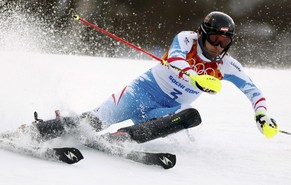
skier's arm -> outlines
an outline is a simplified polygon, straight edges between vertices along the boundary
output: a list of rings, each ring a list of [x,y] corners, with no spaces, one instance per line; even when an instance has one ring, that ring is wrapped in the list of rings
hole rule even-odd
[[[235,60],[233,60],[227,68],[226,72],[224,76],[224,79],[229,81],[231,82],[236,86],[245,94],[252,104],[255,114],[255,118],[259,131],[264,134],[267,138],[270,138],[276,135],[278,131],[278,127],[274,119],[270,118],[267,114],[267,107],[266,100],[263,94],[260,89],[259,90],[249,77],[244,71],[243,68],[240,63]]]

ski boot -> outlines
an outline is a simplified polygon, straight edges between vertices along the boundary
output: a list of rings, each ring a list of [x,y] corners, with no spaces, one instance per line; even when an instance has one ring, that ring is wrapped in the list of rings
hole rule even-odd
[[[73,117],[62,117],[61,118],[60,113],[57,109],[57,111],[55,111],[56,118],[51,120],[43,121],[44,120],[38,118],[38,116],[37,112],[34,112],[34,116],[35,120],[33,124],[37,129],[42,138],[46,140],[55,138],[63,135],[70,132],[71,130],[75,128],[79,125],[81,121],[87,121],[96,131],[100,131],[102,128],[102,124],[100,120],[89,112],[83,113],[82,115]]]
[[[103,135],[101,135],[101,139],[103,139],[109,142],[110,143],[121,143],[128,142],[132,141],[130,136],[129,133],[121,131],[116,131],[118,132],[111,133],[107,133]]]

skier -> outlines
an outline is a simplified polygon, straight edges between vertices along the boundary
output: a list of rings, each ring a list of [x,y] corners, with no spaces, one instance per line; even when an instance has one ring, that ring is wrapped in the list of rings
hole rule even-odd
[[[255,120],[261,133],[266,134],[271,131],[271,137],[276,134],[277,125],[274,119],[267,116],[267,110],[266,99],[262,93],[251,80],[244,70],[241,64],[235,59],[229,55],[228,51],[233,42],[235,30],[235,24],[231,17],[222,12],[214,11],[207,15],[200,26],[197,32],[191,31],[183,31],[176,35],[169,49],[163,57],[164,65],[159,64],[140,76],[127,86],[120,92],[112,94],[101,106],[89,112],[86,112],[77,117],[67,117],[44,121],[38,119],[36,114],[36,127],[40,134],[45,138],[52,138],[60,136],[68,132],[68,128],[75,127],[81,122],[85,121],[90,123],[98,132],[111,125],[127,120],[132,120],[134,125],[120,129],[115,133],[107,135],[109,139],[124,140],[133,140],[140,143],[163,137],[176,132],[199,125],[201,121],[199,113],[196,109],[192,108],[190,104],[196,100],[203,92],[214,94],[220,91],[221,84],[220,80],[226,80],[231,82],[243,93],[244,93],[251,103],[255,114]]]

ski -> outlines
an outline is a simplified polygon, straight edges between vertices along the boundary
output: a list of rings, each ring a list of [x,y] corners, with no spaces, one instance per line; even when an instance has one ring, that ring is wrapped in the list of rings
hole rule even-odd
[[[23,146],[12,141],[12,140],[1,138],[0,141],[0,148],[3,149],[17,153],[26,155],[38,158],[43,159],[54,161],[58,161],[63,162],[69,164],[73,164],[78,162],[84,158],[82,154],[78,149],[70,147],[56,148],[50,148],[31,146]]]
[[[160,166],[165,169],[169,169],[174,167],[176,163],[176,155],[168,153],[154,153],[135,151],[133,151],[126,155],[126,158],[143,164],[150,165],[155,165]]]
[[[142,164],[159,166],[165,169],[169,169],[174,167],[176,163],[176,155],[168,153],[156,153],[131,150],[126,149],[123,145],[114,144],[112,143],[96,142],[96,140],[92,141],[87,140],[85,144],[88,147],[105,153],[134,161]]]

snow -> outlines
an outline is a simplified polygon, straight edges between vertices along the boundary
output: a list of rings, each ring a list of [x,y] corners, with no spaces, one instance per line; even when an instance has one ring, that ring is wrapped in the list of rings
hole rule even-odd
[[[223,91],[216,95],[202,95],[197,101],[192,104],[201,114],[203,123],[197,127],[190,130],[195,140],[191,141],[188,136],[186,130],[163,139],[158,139],[142,145],[145,150],[152,151],[171,152],[177,154],[177,165],[168,171],[157,167],[144,165],[124,159],[111,156],[80,146],[71,138],[64,138],[59,142],[60,146],[78,146],[86,158],[78,163],[71,165],[39,159],[14,153],[0,149],[0,184],[10,185],[29,184],[55,185],[62,184],[79,185],[102,184],[111,185],[120,184],[133,185],[137,184],[142,185],[156,184],[163,185],[193,184],[206,185],[213,184],[236,185],[286,185],[291,184],[291,136],[280,133],[273,138],[267,139],[259,133],[255,123],[253,111],[250,103],[244,95],[233,85],[227,82],[223,82]],[[118,91],[140,74],[157,64],[157,61],[90,57],[82,56],[68,56],[11,52],[0,52],[1,58],[0,79],[1,83],[0,100],[0,113],[1,121],[0,132],[17,129],[22,123],[30,124],[33,119],[33,112],[38,110],[40,118],[49,119],[54,117],[54,110],[58,109],[65,113],[80,113],[95,108],[114,92]],[[281,70],[246,68],[247,72],[263,91],[267,98],[269,107],[268,113],[277,120],[280,129],[291,132],[291,127],[289,118],[291,100],[289,96],[291,70]],[[125,124],[132,124],[129,120],[114,127],[119,127]]]

